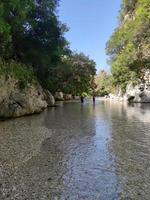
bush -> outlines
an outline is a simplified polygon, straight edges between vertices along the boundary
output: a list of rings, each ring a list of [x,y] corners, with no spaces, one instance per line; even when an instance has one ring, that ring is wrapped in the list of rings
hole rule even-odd
[[[36,85],[38,83],[36,77],[35,78],[34,73],[31,67],[30,68],[24,65],[13,60],[8,62],[7,62],[2,59],[0,59],[0,76],[4,76],[9,77],[9,76],[13,77],[18,80],[20,89],[22,89],[26,88],[28,84],[34,84]]]

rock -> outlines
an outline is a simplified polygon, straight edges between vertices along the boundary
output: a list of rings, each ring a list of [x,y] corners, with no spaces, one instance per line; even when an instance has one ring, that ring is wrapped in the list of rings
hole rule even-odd
[[[56,101],[63,101],[64,100],[64,96],[62,92],[55,92],[55,93],[54,97]]]
[[[126,101],[136,103],[150,103],[150,70],[146,69],[148,70],[144,70],[143,74],[143,78],[142,76],[140,80],[139,78],[139,83],[137,85],[133,85],[133,83],[131,82],[127,85],[125,94],[120,90],[122,89],[117,89],[115,94],[109,94],[109,98],[112,99],[120,101]]]
[[[134,85],[131,83],[127,86],[126,92],[125,96],[126,95],[128,101],[136,103],[150,103],[150,70],[146,70],[144,71],[144,75],[143,77],[136,86],[132,86]]]
[[[43,94],[44,92],[44,100],[47,102],[48,106],[54,106],[55,104],[55,100],[53,96],[50,92],[49,90],[44,90]]]
[[[73,98],[71,94],[64,94],[64,100],[69,101],[67,100],[72,100]]]
[[[80,96],[74,96],[73,99],[76,100],[80,100]]]
[[[146,92],[145,88],[142,92],[139,88],[138,90],[135,90],[135,92],[131,94],[132,93],[128,94],[127,92],[127,99],[129,102],[140,103],[150,103],[150,91],[147,90]]]
[[[34,113],[38,113],[42,111],[47,107],[47,103],[44,99],[43,92],[43,90],[39,84],[38,86],[28,85],[25,89],[21,90],[19,87],[19,85],[18,81],[13,78],[9,77],[7,80],[6,77],[1,76],[3,77],[0,77],[0,118],[2,119],[6,118],[17,117],[25,115],[33,114]]]
[[[0,76],[0,103],[6,98],[4,97],[10,96],[11,92],[15,89],[13,88],[16,88],[18,83],[17,84],[17,80],[14,80],[16,79],[10,77],[6,78],[6,76]]]

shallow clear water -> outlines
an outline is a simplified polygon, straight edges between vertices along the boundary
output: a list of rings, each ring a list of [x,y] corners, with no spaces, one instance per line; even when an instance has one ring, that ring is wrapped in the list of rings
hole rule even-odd
[[[83,106],[78,102],[60,103],[60,107],[52,108],[40,114],[11,120],[0,123],[0,200],[117,200],[121,199],[146,200],[150,200],[150,104],[138,104],[128,105],[116,102],[97,100],[94,106],[91,101],[85,102]]]

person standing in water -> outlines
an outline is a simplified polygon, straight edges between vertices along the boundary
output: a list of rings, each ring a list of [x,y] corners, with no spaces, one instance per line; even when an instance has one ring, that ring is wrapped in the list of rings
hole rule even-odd
[[[84,98],[82,94],[80,98],[82,104],[83,102],[84,104]]]
[[[95,90],[93,90],[93,103],[95,103]]]
[[[93,103],[95,103],[95,95],[93,95]]]

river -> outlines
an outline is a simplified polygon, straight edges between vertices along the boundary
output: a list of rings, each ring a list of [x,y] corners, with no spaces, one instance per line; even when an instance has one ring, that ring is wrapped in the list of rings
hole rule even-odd
[[[150,104],[135,104],[129,105],[111,101],[98,99],[94,105],[91,101],[87,101],[82,105],[78,102],[70,102],[64,103],[60,102],[58,107],[50,108],[41,114],[0,122],[0,200],[122,200],[150,200]]]

